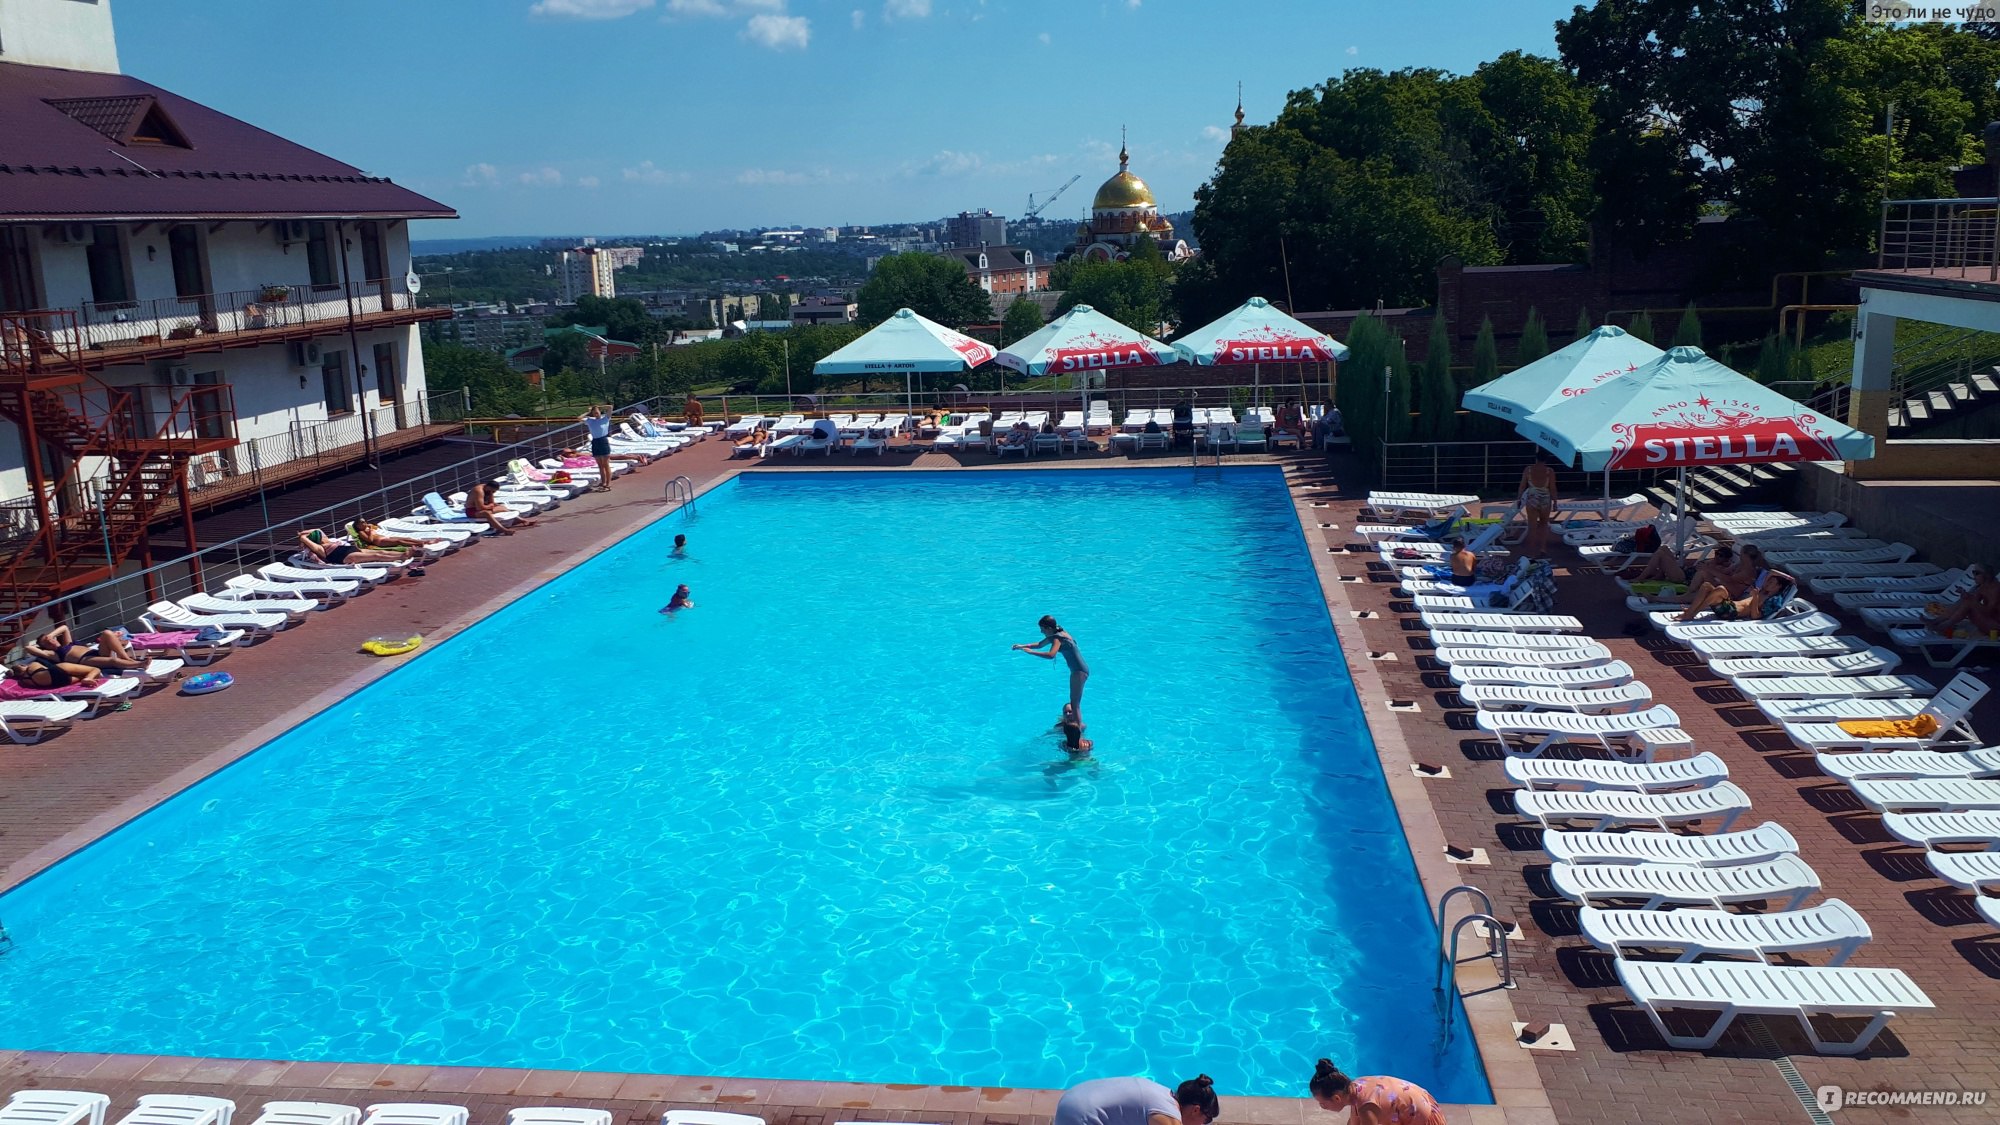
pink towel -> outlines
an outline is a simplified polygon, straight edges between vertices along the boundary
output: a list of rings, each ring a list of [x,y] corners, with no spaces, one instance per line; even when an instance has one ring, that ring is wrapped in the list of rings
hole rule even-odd
[[[588,457],[571,457],[562,459],[563,468],[591,468],[595,466],[595,459]]]
[[[85,689],[88,686],[80,682],[73,683],[64,687],[51,689],[28,685],[12,679],[0,680],[0,701],[21,701],[41,698],[54,694],[62,694]]]
[[[179,647],[195,641],[199,635],[195,630],[158,633],[139,633],[130,635],[129,643],[138,648],[170,648]]]

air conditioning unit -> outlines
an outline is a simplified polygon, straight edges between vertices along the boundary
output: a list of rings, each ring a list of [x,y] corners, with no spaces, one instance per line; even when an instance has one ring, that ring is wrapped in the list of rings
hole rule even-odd
[[[45,229],[48,239],[59,244],[84,244],[91,241],[89,225],[80,223],[55,224]]]
[[[307,222],[295,220],[279,220],[275,224],[278,241],[282,244],[287,244],[305,241],[308,236],[309,226]]]
[[[292,362],[295,367],[319,367],[323,359],[322,345],[317,341],[309,340],[292,344]]]
[[[169,376],[172,384],[178,386],[187,386],[192,380],[192,374],[190,366],[178,365],[169,368]]]

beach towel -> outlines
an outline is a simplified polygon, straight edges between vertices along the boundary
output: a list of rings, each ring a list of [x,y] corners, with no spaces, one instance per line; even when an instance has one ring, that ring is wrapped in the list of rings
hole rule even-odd
[[[1629,588],[1632,593],[1643,596],[1666,595],[1675,595],[1687,592],[1684,584],[1665,581],[1631,581]]]
[[[1913,718],[1893,720],[1851,720],[1838,722],[1839,727],[1847,733],[1858,737],[1873,738],[1927,738],[1937,733],[1939,724],[1934,715],[1921,714]]]
[[[28,685],[12,679],[0,680],[0,701],[23,701],[44,698],[51,695],[59,695],[77,691],[91,689],[93,685],[88,685],[79,681],[59,688],[45,688]]]
[[[172,632],[131,634],[128,639],[132,645],[142,648],[176,648],[194,641],[199,637],[198,631],[186,630]]]

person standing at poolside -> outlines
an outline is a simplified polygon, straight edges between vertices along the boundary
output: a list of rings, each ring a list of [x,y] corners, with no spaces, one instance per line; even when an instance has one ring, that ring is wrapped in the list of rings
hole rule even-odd
[[[1074,639],[1062,629],[1053,616],[1045,615],[1037,622],[1043,634],[1043,640],[1029,644],[1014,644],[1013,649],[1046,659],[1053,659],[1059,654],[1068,664],[1070,693],[1069,706],[1077,721],[1081,721],[1080,706],[1085,683],[1089,676],[1089,670],[1078,650]]]
[[[700,401],[693,393],[689,391],[684,402],[684,421],[691,427],[701,427],[704,423],[704,409]]]
[[[590,452],[596,463],[600,479],[591,491],[597,492],[609,492],[612,478],[610,432],[613,421],[608,404],[600,405],[593,404],[579,420],[586,426],[590,437]]]
[[[1348,1077],[1329,1060],[1321,1058],[1309,1083],[1309,1090],[1319,1107],[1331,1113],[1349,1110],[1348,1125],[1445,1125],[1446,1120],[1434,1097],[1413,1083],[1386,1076]]]
[[[1148,1079],[1133,1077],[1093,1079],[1072,1087],[1064,1093],[1055,1110],[1053,1125],[1210,1125],[1219,1118],[1219,1102],[1214,1093],[1212,1079],[1205,1075],[1181,1083],[1174,1091]]]
[[[1529,527],[1523,549],[1529,557],[1541,558],[1546,555],[1550,522],[1557,503],[1557,489],[1554,471],[1544,454],[1538,450],[1533,463],[1524,468],[1519,485],[1518,504]]]

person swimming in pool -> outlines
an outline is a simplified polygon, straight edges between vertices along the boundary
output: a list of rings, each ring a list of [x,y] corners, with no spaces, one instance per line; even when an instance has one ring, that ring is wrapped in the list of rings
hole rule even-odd
[[[1074,640],[1057,622],[1053,616],[1045,615],[1039,619],[1038,625],[1043,634],[1043,640],[1029,644],[1014,644],[1013,650],[1052,660],[1059,654],[1068,664],[1070,695],[1067,715],[1073,713],[1080,723],[1080,704],[1085,684],[1089,676],[1089,669],[1080,655]]]
[[[687,557],[686,549],[687,545],[687,535],[676,533],[670,553],[671,558],[683,558]]]
[[[672,614],[687,608],[694,608],[695,604],[691,599],[690,587],[686,584],[680,584],[670,599],[669,603],[658,612],[665,614]]]
[[[1093,748],[1093,741],[1081,737],[1085,728],[1072,705],[1066,704],[1063,710],[1063,716],[1060,725],[1064,748],[1072,760],[1079,760],[1090,755]]]

